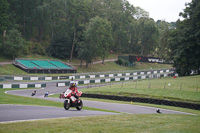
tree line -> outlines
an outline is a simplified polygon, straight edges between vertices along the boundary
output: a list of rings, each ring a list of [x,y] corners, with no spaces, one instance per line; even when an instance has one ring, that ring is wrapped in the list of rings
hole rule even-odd
[[[183,30],[182,26],[187,30],[187,26],[184,21],[188,21],[187,15],[190,10],[186,8],[198,11],[197,16],[200,8],[191,6],[194,2],[199,7],[199,0],[194,0],[186,6],[184,13],[180,14],[186,19],[183,21],[172,22],[170,23],[160,19],[156,22],[151,18],[150,18],[148,13],[139,7],[135,7],[126,0],[27,0],[0,0],[0,55],[9,57],[10,58],[15,58],[23,55],[30,54],[48,55],[62,59],[67,58],[73,61],[73,57],[79,58],[81,62],[84,61],[88,64],[91,63],[93,58],[101,57],[103,63],[111,50],[118,54],[132,54],[146,56],[153,56],[175,60],[175,67],[176,65],[176,59],[175,48],[177,50],[181,43],[176,41],[178,37],[179,30]],[[180,34],[181,37],[185,39],[184,34]],[[197,69],[200,66],[196,66]]]

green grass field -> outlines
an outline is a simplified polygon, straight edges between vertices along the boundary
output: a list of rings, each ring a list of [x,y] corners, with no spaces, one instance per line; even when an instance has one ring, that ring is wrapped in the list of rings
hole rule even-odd
[[[79,73],[86,72],[98,72],[113,71],[119,71],[134,70],[149,69],[166,68],[171,68],[171,65],[162,64],[148,63],[136,63],[136,66],[132,67],[122,67],[118,65],[117,65],[113,62],[107,62],[104,64],[94,64],[90,66],[87,68],[84,67],[86,66],[79,67],[81,66],[77,66],[77,69]]]
[[[105,116],[82,117],[68,118],[56,119],[40,120],[36,121],[24,122],[10,123],[0,124],[0,132],[3,133],[14,133],[12,132],[19,133],[25,132],[34,133],[56,133],[54,132],[62,133],[71,133],[69,132],[78,133],[134,133],[190,133],[198,133],[200,130],[200,119],[199,115],[197,116],[190,115],[156,114],[141,114],[133,115],[123,114],[125,115]]]
[[[164,99],[178,101],[191,102],[200,104],[200,76],[191,76],[187,77],[179,77],[174,79],[174,78],[151,79],[147,80],[141,80],[133,82],[121,84],[115,84],[101,87],[91,88],[82,89],[83,93],[97,94],[116,95],[124,96],[141,97],[151,98]]]

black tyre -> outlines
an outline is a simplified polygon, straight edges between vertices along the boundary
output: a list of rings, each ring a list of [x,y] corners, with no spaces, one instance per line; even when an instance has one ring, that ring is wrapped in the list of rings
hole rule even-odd
[[[70,105],[66,99],[64,102],[64,106],[65,110],[69,110],[70,106]]]
[[[82,100],[79,100],[76,107],[77,110],[81,110],[83,106],[83,104]]]

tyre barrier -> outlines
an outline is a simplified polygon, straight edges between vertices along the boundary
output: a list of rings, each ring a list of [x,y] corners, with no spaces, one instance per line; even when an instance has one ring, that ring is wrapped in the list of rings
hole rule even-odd
[[[102,99],[116,100],[123,101],[130,101],[134,102],[147,103],[161,105],[165,105],[179,107],[191,109],[198,110],[200,110],[200,104],[189,103],[183,102],[172,101],[166,100],[155,99],[149,98],[145,98],[133,97],[119,96],[109,95],[93,94],[87,94],[83,93],[82,96],[83,97],[93,98]]]

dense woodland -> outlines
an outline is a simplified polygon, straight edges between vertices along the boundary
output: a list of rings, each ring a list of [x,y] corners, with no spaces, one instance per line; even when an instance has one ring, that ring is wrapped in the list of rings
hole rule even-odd
[[[73,60],[74,57],[78,58],[82,61],[85,61],[91,64],[92,58],[101,57],[102,61],[107,57],[111,50],[116,54],[130,54],[146,56],[153,56],[173,60],[178,72],[182,75],[187,75],[192,70],[199,70],[200,66],[200,0],[194,0],[190,3],[187,3],[184,11],[180,14],[185,20],[174,22],[166,22],[163,20],[159,20],[155,22],[152,18],[149,18],[148,12],[140,8],[130,4],[127,0],[0,0],[0,56],[14,58],[32,54],[47,55],[62,59],[68,59]]]

